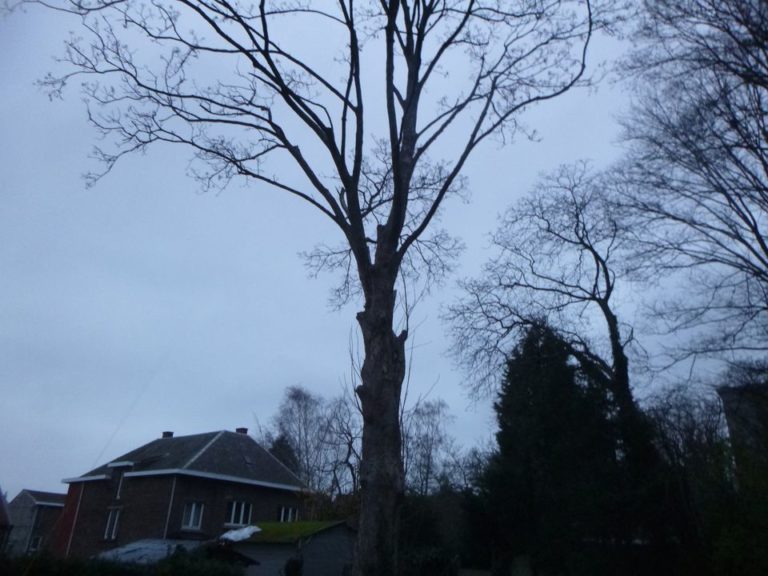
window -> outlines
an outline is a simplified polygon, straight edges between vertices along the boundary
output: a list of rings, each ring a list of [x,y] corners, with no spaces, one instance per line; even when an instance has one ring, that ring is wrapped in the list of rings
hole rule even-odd
[[[121,471],[116,473],[119,474],[118,482],[115,499],[120,501],[124,475]]]
[[[251,504],[247,502],[237,501],[230,501],[227,506],[226,523],[230,525],[237,525],[241,526],[250,524],[251,518]]]
[[[40,536],[35,536],[31,538],[28,549],[29,552],[34,552],[40,550],[41,538]]]
[[[298,509],[294,507],[288,507],[284,506],[280,508],[279,517],[279,522],[292,522],[298,520]]]
[[[203,510],[204,506],[202,502],[187,502],[184,508],[182,522],[182,529],[195,530],[200,530],[201,526]]]
[[[106,527],[104,535],[105,540],[113,541],[117,539],[118,530],[120,513],[120,508],[110,508],[108,511],[108,515]]]

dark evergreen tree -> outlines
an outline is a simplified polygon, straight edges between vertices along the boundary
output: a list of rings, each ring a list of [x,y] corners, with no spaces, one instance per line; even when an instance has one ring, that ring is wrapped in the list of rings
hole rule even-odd
[[[616,540],[623,527],[616,512],[620,510],[620,452],[617,445],[617,431],[612,419],[612,403],[609,393],[592,379],[570,354],[567,344],[549,327],[540,323],[529,330],[508,360],[505,377],[495,407],[499,428],[496,436],[498,448],[490,462],[483,480],[483,491],[495,529],[495,561],[499,569],[506,570],[514,558],[528,558],[535,573],[594,573],[596,566],[589,563],[587,549]]]
[[[269,452],[291,471],[300,476],[301,468],[297,456],[289,440],[286,435],[282,433],[273,438],[269,447]]]

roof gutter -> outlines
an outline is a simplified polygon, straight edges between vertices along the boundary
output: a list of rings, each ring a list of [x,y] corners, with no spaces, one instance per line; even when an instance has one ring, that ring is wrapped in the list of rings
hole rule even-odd
[[[62,479],[62,483],[68,483],[87,482],[92,481],[107,480],[109,477],[105,473],[101,475],[84,476],[78,477],[68,478]]]
[[[35,501],[36,506],[44,506],[51,507],[62,508],[64,507],[64,503],[59,502],[39,501]]]
[[[185,469],[173,468],[175,469],[165,469],[145,471],[127,472],[123,475],[127,478],[130,477],[146,477],[170,475],[177,475],[225,481],[295,492],[302,492],[306,490],[303,487],[286,484],[269,482],[228,475],[205,472]]]

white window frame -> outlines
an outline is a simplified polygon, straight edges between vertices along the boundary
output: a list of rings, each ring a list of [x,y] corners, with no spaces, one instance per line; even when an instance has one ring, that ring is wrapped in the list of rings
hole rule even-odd
[[[280,510],[280,522],[293,522],[298,521],[298,510],[296,507],[288,506],[282,506]]]
[[[185,503],[182,518],[181,528],[185,530],[200,530],[202,525],[202,520],[204,512],[204,503],[199,501],[191,501]]]
[[[108,516],[104,534],[104,540],[109,541],[113,541],[117,540],[121,508],[118,507],[108,508]]]
[[[122,471],[118,471],[119,477],[118,484],[116,494],[116,500],[120,500],[121,498],[121,494],[123,483],[124,475]]]
[[[245,526],[251,523],[252,507],[250,502],[242,501],[229,501],[227,504],[227,514],[225,524],[229,526]]]

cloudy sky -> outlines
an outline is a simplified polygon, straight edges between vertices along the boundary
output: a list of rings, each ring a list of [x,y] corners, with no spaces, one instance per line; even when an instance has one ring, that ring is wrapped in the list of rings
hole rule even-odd
[[[51,101],[34,83],[55,67],[54,57],[77,22],[35,9],[0,18],[0,444],[0,486],[11,498],[23,488],[65,491],[61,478],[76,476],[172,429],[177,435],[268,423],[286,386],[301,385],[328,396],[339,394],[349,374],[348,348],[355,329],[356,304],[335,312],[327,304],[334,277],[309,278],[298,254],[322,241],[335,242],[335,230],[307,206],[277,193],[236,184],[219,194],[203,194],[186,174],[190,158],[183,149],[160,148],[126,159],[94,187],[86,189],[82,174],[96,167],[88,155],[96,139],[75,86],[64,99]],[[603,85],[598,92],[576,92],[533,110],[524,119],[538,132],[539,142],[520,141],[504,147],[488,142],[467,166],[472,202],[449,205],[442,223],[468,245],[455,277],[414,312],[411,397],[426,393],[446,399],[456,419],[451,431],[465,447],[485,441],[494,432],[490,401],[469,402],[460,373],[446,354],[448,343],[439,316],[440,307],[451,300],[456,279],[476,273],[487,254],[487,238],[500,211],[531,186],[540,172],[586,156],[603,165],[617,155],[615,117],[625,104],[619,91]],[[593,60],[610,57],[611,48],[603,43]]]

